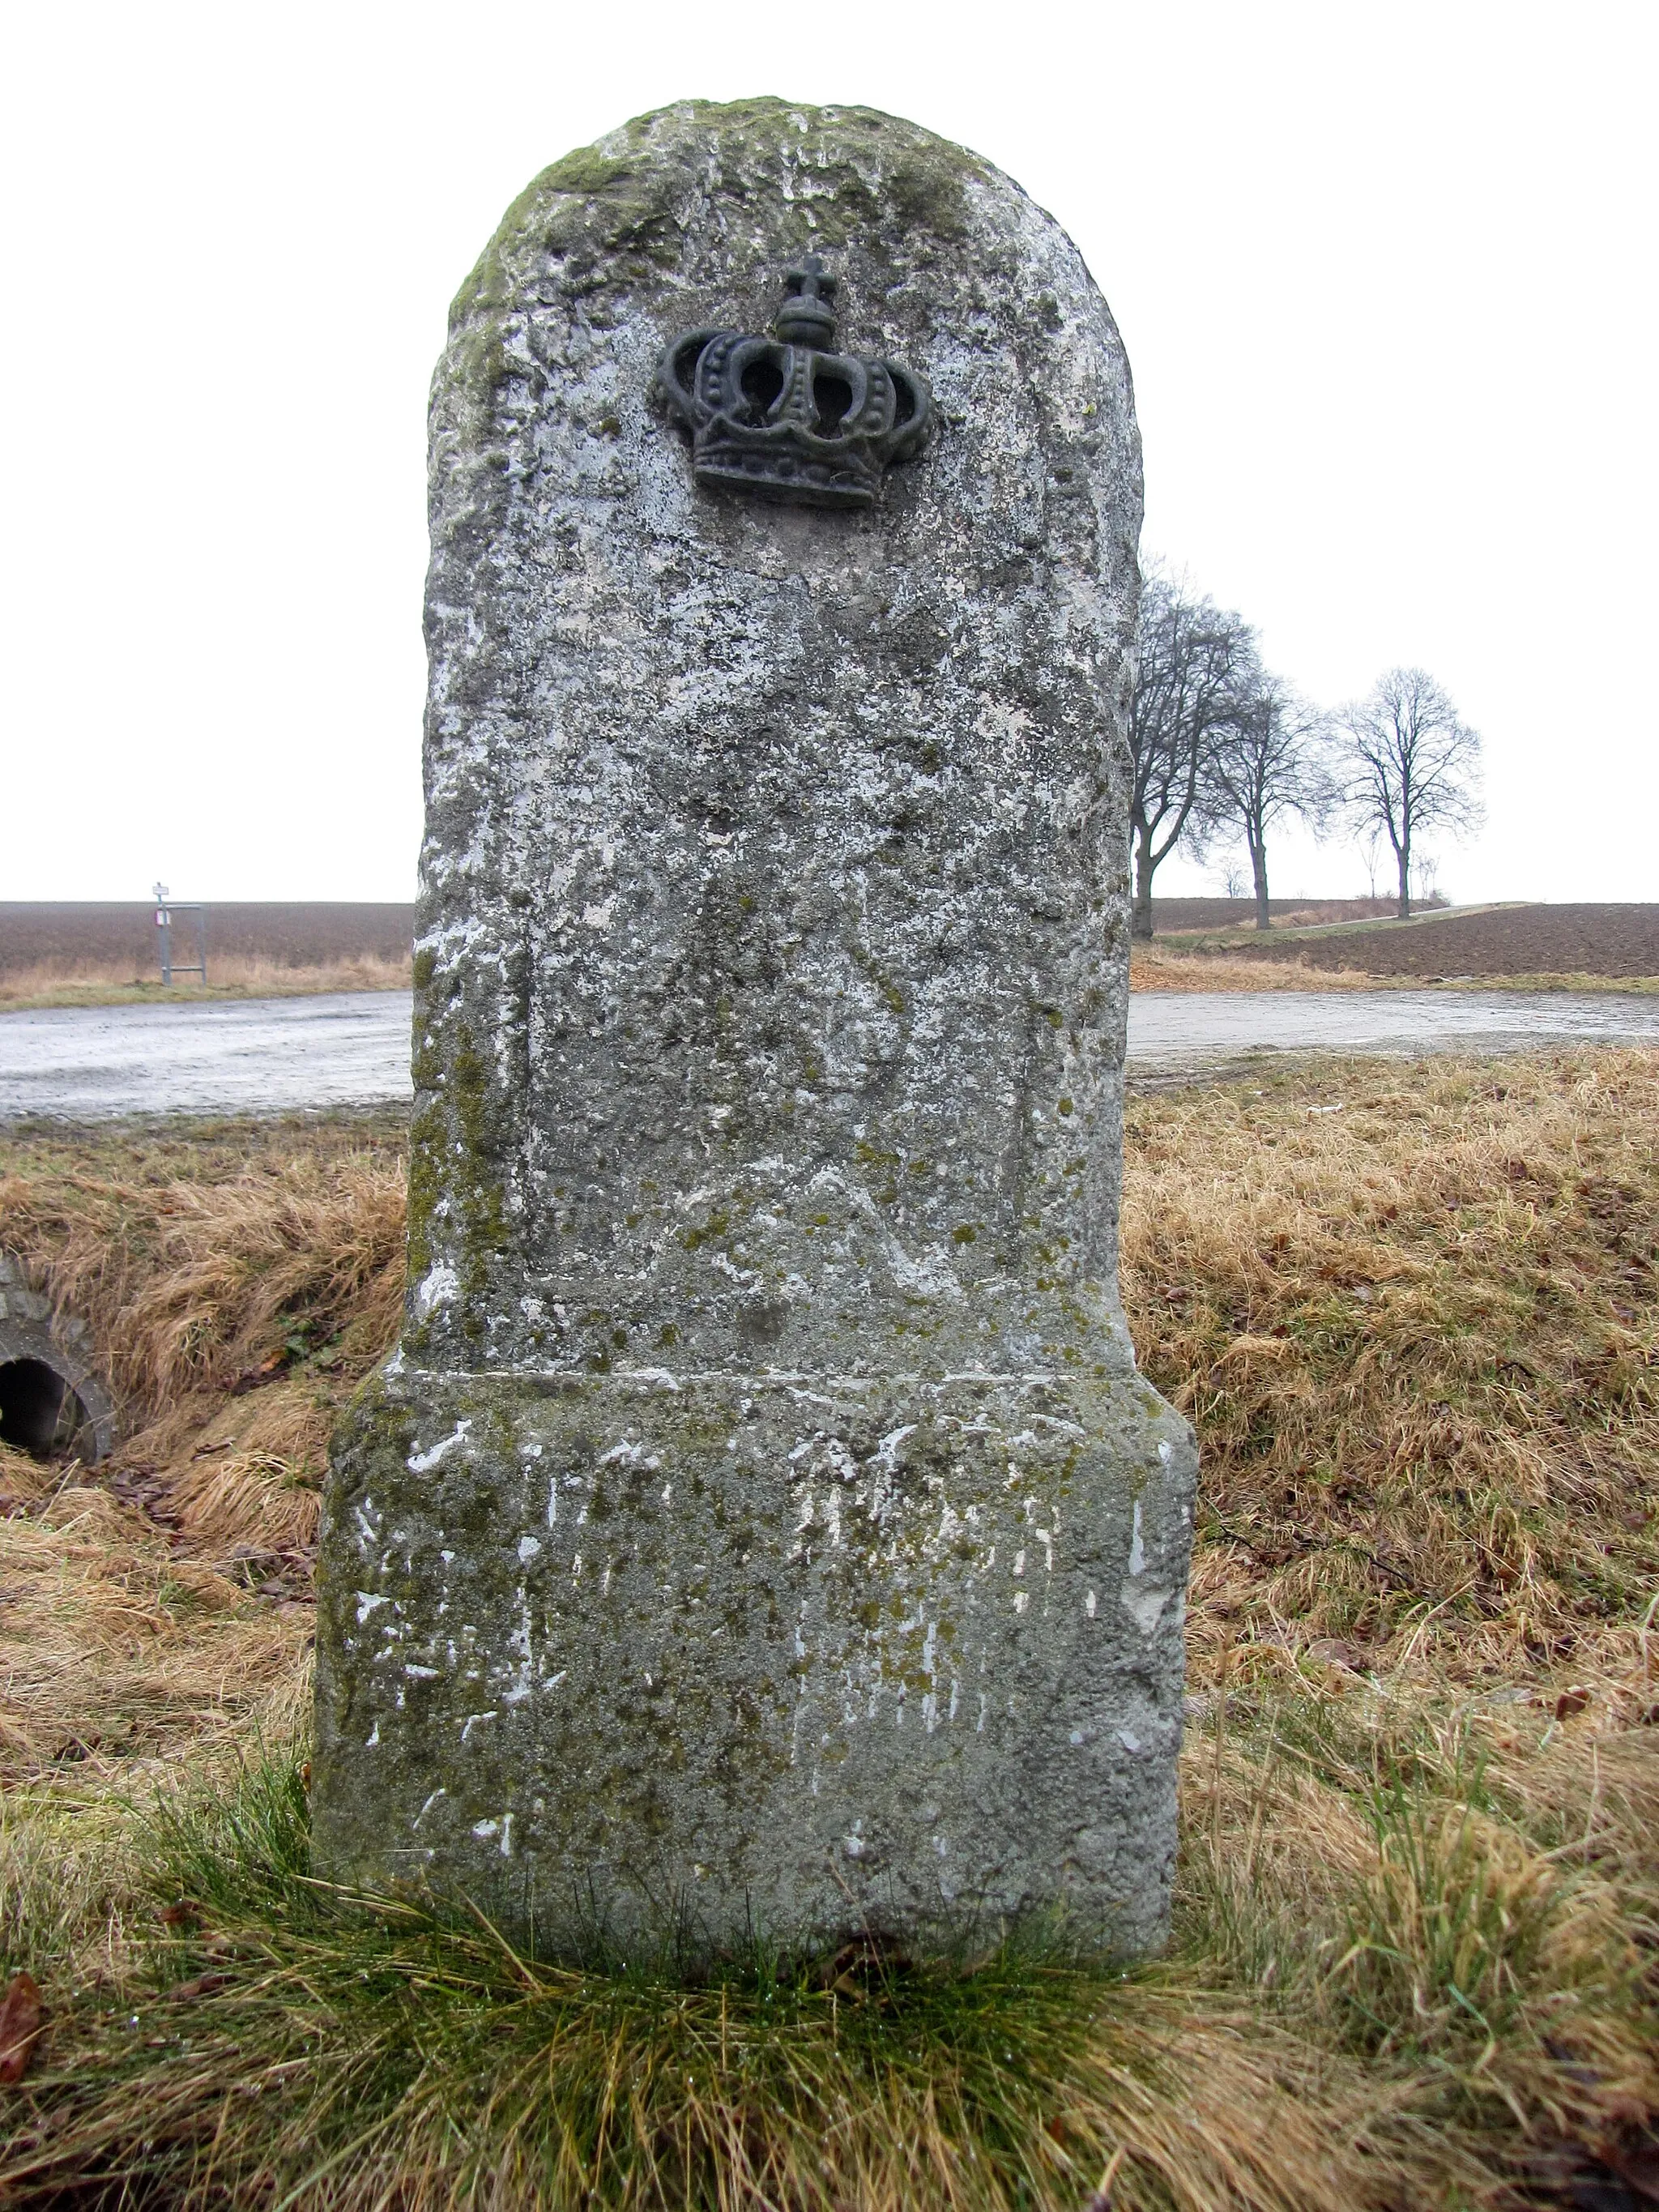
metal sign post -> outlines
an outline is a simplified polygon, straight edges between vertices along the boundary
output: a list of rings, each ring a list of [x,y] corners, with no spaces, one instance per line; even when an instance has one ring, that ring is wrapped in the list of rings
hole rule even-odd
[[[203,903],[172,902],[167,886],[158,882],[153,888],[156,903],[155,915],[163,988],[171,988],[175,975],[198,974],[205,987],[205,908]],[[172,931],[174,916],[191,915],[195,919],[196,961],[180,962],[173,959]]]

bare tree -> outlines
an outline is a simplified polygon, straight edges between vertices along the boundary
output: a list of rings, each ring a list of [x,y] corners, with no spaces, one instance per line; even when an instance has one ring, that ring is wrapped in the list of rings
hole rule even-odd
[[[1339,798],[1330,769],[1325,720],[1278,678],[1259,671],[1255,684],[1212,743],[1206,811],[1210,823],[1243,831],[1250,862],[1259,931],[1271,927],[1267,867],[1267,836],[1270,827],[1289,814],[1298,815],[1316,829],[1324,827]]]
[[[1402,920],[1410,915],[1413,848],[1420,830],[1442,825],[1455,836],[1473,831],[1483,817],[1478,794],[1481,744],[1480,735],[1462,722],[1444,688],[1421,668],[1398,668],[1381,676],[1366,698],[1342,708],[1336,718],[1343,738],[1342,790],[1344,805],[1361,831],[1386,836],[1398,866],[1398,914]]]
[[[1373,823],[1363,833],[1358,840],[1367,872],[1369,900],[1375,904],[1377,900],[1376,871],[1378,850],[1382,832]]]
[[[1202,821],[1214,738],[1230,724],[1255,673],[1253,633],[1237,615],[1192,597],[1182,582],[1153,573],[1143,588],[1139,634],[1139,675],[1132,702],[1129,728],[1133,768],[1131,821],[1135,876],[1132,934],[1139,939],[1152,938],[1152,894],[1155,871],[1188,830]]]

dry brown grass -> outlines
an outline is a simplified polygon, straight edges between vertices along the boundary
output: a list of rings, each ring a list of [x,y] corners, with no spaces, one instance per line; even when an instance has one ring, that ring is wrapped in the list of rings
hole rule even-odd
[[[327,1158],[301,1146],[288,1155],[266,1150],[234,1175],[139,1182],[68,1172],[11,1176],[0,1183],[0,1243],[23,1254],[40,1287],[88,1321],[109,1363],[111,1381],[122,1403],[159,1417],[191,1393],[222,1388],[249,1371],[339,1338],[346,1355],[371,1356],[391,1340],[403,1284],[404,1173],[400,1160],[373,1152]]]
[[[1550,972],[1438,978],[1405,972],[1375,974],[1355,969],[1320,967],[1294,957],[1252,957],[1247,941],[1236,951],[1199,951],[1168,942],[1131,947],[1131,988],[1137,992],[1302,992],[1340,993],[1437,989],[1459,991],[1514,990],[1601,994],[1616,992],[1650,995],[1659,991],[1659,978]]]
[[[202,1923],[216,1950],[158,1954],[149,1846],[116,1800],[137,1774],[202,1772],[222,1796],[231,1747],[289,1741],[304,1696],[305,1607],[248,1594],[275,1561],[280,1590],[308,1539],[325,1425],[393,1326],[399,1270],[398,1169],[385,1134],[316,1127],[198,1140],[42,1138],[1,1145],[0,1236],[95,1321],[136,1426],[105,1491],[76,1472],[0,1461],[0,1661],[11,1810],[0,1844],[0,1939],[42,1979],[63,2022],[42,2096],[72,2164],[140,2155],[207,2124],[230,2180],[188,2198],[177,2166],[157,2202],[258,2202],[301,2183],[313,2143],[360,2115],[356,2160],[300,2191],[304,2205],[571,2204],[1079,2206],[1113,2155],[1116,2212],[1310,2212],[1606,2202],[1659,2098],[1659,1055],[1599,1052],[1485,1064],[1364,1062],[1139,1102],[1128,1112],[1124,1290],[1143,1364],[1197,1423],[1204,1448],[1175,1964],[1121,1984],[1012,1978],[919,1993],[861,2017],[856,2064],[806,1999],[781,2027],[768,1997],[567,1980],[422,1936],[303,1921],[305,1893],[271,1871],[303,1850],[303,1814],[211,1813],[192,1895],[229,1885]],[[204,1966],[228,1971],[214,2005],[148,2049],[120,2023]],[[599,2107],[620,2116],[605,2165],[570,2166]],[[969,2063],[981,2030],[1020,2061],[992,2083]],[[992,2142],[1020,2147],[1014,2169],[969,2154]]]
[[[0,1245],[23,1254],[37,1285],[89,1322],[122,1416],[123,1440],[94,1479],[73,1468],[46,1487],[37,1464],[9,1452],[0,1462],[0,1497],[17,1508],[0,1526],[0,1743],[12,1779],[78,1759],[77,1786],[131,1774],[136,1756],[190,1759],[296,1709],[294,1680],[310,1632],[310,1567],[329,1433],[345,1396],[393,1340],[402,1297],[404,1178],[400,1131],[369,1122],[203,1129],[191,1134],[45,1135],[0,1141]]]
[[[1155,944],[1132,947],[1130,965],[1131,989],[1135,992],[1206,992],[1367,991],[1381,988],[1423,988],[1421,978],[1377,978],[1357,971],[1317,969],[1286,959],[1251,958],[1247,951],[1200,954]]]
[[[45,1484],[32,1463],[5,1453],[0,1472],[12,1510],[0,1528],[4,1605],[0,1615],[0,1788],[70,1780],[76,1790],[132,1782],[148,1761],[177,1764],[234,1736],[248,1717],[294,1711],[295,1677],[310,1632],[304,1610],[262,1605],[218,1568],[172,1544],[156,1523],[73,1468],[64,1480]]]
[[[1268,1654],[1325,1637],[1355,1640],[1372,1657],[1405,1649],[1474,1680],[1551,1662],[1617,1674],[1632,1662],[1632,1620],[1656,1565],[1654,1515],[1659,1505],[1659,1062],[1638,1051],[1471,1065],[1358,1063],[1340,1077],[1281,1079],[1270,1091],[1188,1091],[1130,1109],[1122,1261],[1126,1298],[1146,1370],[1196,1420],[1204,1448],[1206,1537],[1193,1658],[1201,1672],[1240,1634]]]
[[[293,963],[246,954],[216,956],[210,951],[206,987],[196,977],[183,977],[169,988],[162,988],[158,971],[135,975],[129,966],[96,960],[58,959],[0,974],[0,1010],[13,1011],[67,1006],[318,994],[332,993],[406,990],[411,988],[412,956],[398,961],[366,952],[324,962]]]

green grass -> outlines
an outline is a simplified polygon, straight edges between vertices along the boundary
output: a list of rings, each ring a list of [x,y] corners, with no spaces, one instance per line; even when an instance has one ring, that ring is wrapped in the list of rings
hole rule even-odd
[[[979,1956],[913,1966],[873,1945],[822,1962],[748,1956],[690,1977],[665,1961],[553,1964],[518,1956],[484,1922],[358,1899],[311,1880],[302,1769],[291,1758],[264,1757],[241,1769],[226,1790],[162,1798],[134,1819],[119,1966],[74,1990],[28,2087],[33,2124],[17,2130],[0,2166],[8,2204],[47,2200],[63,2181],[123,2191],[131,2203],[453,2205],[1015,2206],[1085,2202],[1117,2145],[1145,2137],[1150,2202],[1204,2202],[1232,2166],[1264,2166],[1267,2145],[1206,2141],[1177,2115],[1191,2085],[1163,2014],[1178,1976],[1076,1964],[1056,1945],[999,1943]],[[44,1857],[28,1881],[41,1914],[12,1914],[13,1957],[60,1986],[64,1923]],[[1204,2196],[1160,2194],[1158,2158],[1200,2179]],[[1258,2172],[1261,2203],[1304,2203],[1292,2165],[1281,2186]]]

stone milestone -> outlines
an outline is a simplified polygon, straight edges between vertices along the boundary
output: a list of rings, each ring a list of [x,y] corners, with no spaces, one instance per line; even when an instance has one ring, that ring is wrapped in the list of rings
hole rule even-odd
[[[1073,244],[1007,178],[963,150],[882,114],[759,101],[670,107],[556,163],[514,204],[457,300],[432,398],[425,844],[418,914],[407,1327],[400,1350],[337,1438],[324,1545],[313,1816],[319,1866],[342,1880],[465,1898],[547,1943],[821,1944],[866,1928],[922,1942],[1036,1916],[1127,1955],[1157,1948],[1168,1922],[1194,1453],[1188,1429],[1137,1373],[1115,1285],[1127,960],[1124,714],[1138,589],[1140,467],[1127,362],[1107,307]]]

